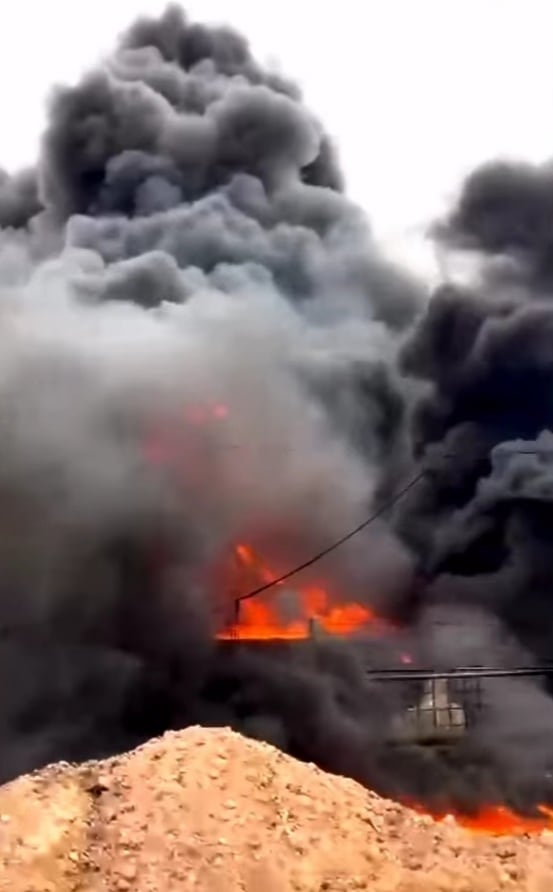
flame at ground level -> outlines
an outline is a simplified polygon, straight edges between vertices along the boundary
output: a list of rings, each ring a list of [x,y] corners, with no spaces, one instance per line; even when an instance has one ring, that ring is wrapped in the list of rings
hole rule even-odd
[[[300,618],[289,621],[285,620],[271,601],[271,592],[242,601],[237,621],[217,634],[217,638],[223,640],[233,639],[257,641],[302,640],[310,636],[310,620],[315,620],[320,628],[330,634],[346,637],[360,631],[385,629],[391,626],[367,606],[357,603],[331,599],[327,589],[321,586],[299,585],[296,589]],[[486,805],[473,815],[452,811],[439,813],[424,805],[403,801],[405,806],[438,822],[450,821],[471,832],[494,836],[535,834],[545,831],[553,832],[553,809],[544,805],[538,806],[534,817],[522,815],[503,805]],[[192,448],[196,477],[202,461],[195,441],[175,435],[181,429],[179,425],[168,424],[158,426],[145,437],[143,446],[145,458],[154,466],[183,467],[183,452],[190,458],[189,452]],[[258,558],[252,546],[241,543],[234,548],[233,564],[227,568],[222,583],[226,591],[237,597],[264,584],[274,582],[280,575]],[[221,422],[229,417],[229,408],[222,403],[213,403],[206,406],[191,406],[182,414],[186,432],[189,427],[202,428],[210,422]],[[400,654],[400,662],[408,666],[414,661],[408,653]],[[277,582],[275,589],[283,584]]]
[[[377,618],[370,608],[356,602],[332,602],[327,589],[321,586],[309,585],[300,585],[295,589],[299,618],[288,620],[282,617],[274,601],[274,595],[269,592],[237,602],[237,614],[233,624],[217,634],[218,639],[259,640],[301,640],[310,637],[310,621],[316,622],[319,628],[332,635],[348,636],[378,622]],[[241,580],[242,589],[237,592],[237,597],[264,584],[275,582],[280,575],[262,561],[248,544],[238,544],[234,550],[234,562],[230,572],[231,580],[227,583],[231,591],[237,587],[237,580]],[[274,588],[282,590],[283,583],[277,582]]]
[[[217,634],[219,640],[271,641],[302,640],[310,636],[310,620],[315,620],[318,626],[329,634],[347,636],[369,629],[385,631],[389,625],[366,606],[355,602],[334,602],[325,587],[311,585],[300,585],[295,589],[301,618],[288,621],[282,618],[274,601],[274,593],[268,592],[242,601],[235,623]],[[405,806],[438,822],[452,822],[470,832],[494,836],[509,836],[553,832],[553,808],[543,805],[537,806],[535,816],[522,815],[504,805],[485,805],[475,813],[468,814],[457,811],[438,812],[425,805],[404,801]],[[279,574],[259,557],[251,546],[242,543],[235,546],[231,566],[226,568],[224,584],[230,592],[236,591],[236,596],[278,579]],[[401,654],[400,661],[410,665],[413,661],[409,654]],[[282,587],[283,583],[276,583],[275,588]]]
[[[437,822],[450,821],[469,831],[486,835],[504,836],[510,836],[540,833],[546,831],[553,832],[553,808],[543,805],[536,806],[536,816],[522,815],[503,805],[483,805],[475,814],[466,814],[450,811],[446,813],[435,812],[426,806],[409,802],[403,802],[408,807],[422,815],[427,815]]]

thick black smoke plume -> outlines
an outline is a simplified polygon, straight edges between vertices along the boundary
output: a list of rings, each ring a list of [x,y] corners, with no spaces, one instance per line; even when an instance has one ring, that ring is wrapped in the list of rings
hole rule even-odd
[[[491,207],[477,198],[487,179],[472,183],[446,230],[470,235],[480,249],[511,253],[513,259],[481,277],[474,289],[443,288],[428,301],[424,287],[380,257],[363,214],[346,198],[331,139],[303,104],[296,85],[258,67],[244,39],[230,29],[195,25],[176,7],[157,20],[137,21],[102,67],[54,95],[38,167],[0,181],[0,660],[5,680],[0,697],[0,765],[5,778],[53,759],[86,758],[129,746],[160,730],[193,722],[228,723],[389,793],[470,801],[506,797],[516,805],[547,798],[552,702],[533,682],[505,683],[491,699],[482,724],[449,758],[388,743],[401,716],[400,693],[368,680],[366,667],[397,665],[398,641],[426,666],[492,662],[500,666],[549,656],[553,614],[548,595],[551,401],[550,309],[547,299],[547,176],[530,174],[529,198],[517,205],[527,173],[515,172],[513,195],[497,186]],[[327,638],[285,649],[214,643],[237,593],[210,582],[221,556],[244,538],[260,543],[281,566],[300,562],[353,526],[422,467],[427,474],[393,518],[368,530],[300,580],[326,580],[343,596],[410,623],[407,629],[367,642]]]

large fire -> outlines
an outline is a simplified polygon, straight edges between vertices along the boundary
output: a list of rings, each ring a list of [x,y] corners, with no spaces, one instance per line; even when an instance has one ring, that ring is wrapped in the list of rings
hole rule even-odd
[[[251,544],[241,542],[233,547],[230,561],[226,561],[223,582],[225,597],[231,601],[265,584],[275,583],[274,590],[235,602],[239,606],[233,620],[217,633],[218,640],[267,641],[289,641],[306,639],[310,636],[312,621],[328,634],[346,637],[368,632],[375,633],[390,631],[391,626],[366,605],[333,596],[326,584],[299,583],[294,585],[295,617],[291,619],[284,616],[279,605],[285,582],[278,582],[281,572],[262,558]],[[535,816],[522,815],[504,805],[488,804],[472,815],[459,812],[437,812],[422,804],[406,802],[407,806],[420,814],[428,815],[437,822],[451,821],[471,832],[495,836],[534,834],[546,831],[553,832],[553,808],[542,805],[537,807]],[[144,442],[144,454],[152,465],[182,467],[183,458],[193,458],[197,473],[201,450],[194,449],[194,441],[176,436],[172,425],[158,427]],[[224,422],[230,412],[224,404],[214,403],[209,405],[190,407],[185,414],[185,421],[191,428]],[[399,661],[407,666],[414,661],[409,654],[400,654]]]
[[[353,601],[344,603],[331,598],[327,588],[319,585],[299,585],[296,590],[298,604],[297,617],[290,620],[281,616],[271,596],[249,598],[241,601],[235,622],[217,634],[218,638],[258,640],[295,640],[309,637],[309,621],[315,621],[326,633],[347,636],[377,622],[377,618],[370,608]],[[213,423],[224,422],[229,416],[229,408],[219,401],[208,404],[189,406],[184,414],[184,428],[168,421],[159,425],[145,437],[143,445],[144,454],[149,464],[176,469],[190,464],[194,466],[196,481],[200,475],[203,455],[202,442],[186,435],[186,429],[210,428]],[[271,583],[279,578],[279,573],[265,562],[248,543],[239,543],[233,549],[231,560],[225,568],[223,579],[217,581],[230,593],[237,597],[265,583]]]
[[[243,600],[236,622],[219,633],[217,637],[223,640],[303,640],[310,635],[310,618],[329,634],[347,637],[361,631],[385,629],[387,624],[368,607],[355,602],[335,602],[325,587],[300,583],[295,588],[302,618],[286,621],[280,614],[271,591]],[[437,822],[451,821],[470,832],[494,836],[534,834],[553,830],[553,810],[544,805],[537,807],[535,816],[522,815],[504,805],[487,805],[472,814],[433,811],[423,804],[405,803],[417,813],[429,815]],[[250,544],[240,543],[233,548],[234,575],[227,577],[231,592],[237,585],[249,585],[253,588],[259,585],[272,583],[279,579],[279,573],[261,558]],[[407,653],[401,656],[401,663],[408,664],[413,661]],[[282,589],[285,583],[277,582],[274,590]]]
[[[245,599],[239,602],[239,608],[233,622],[218,633],[220,639],[265,640],[297,640],[309,637],[311,621],[316,622],[320,628],[329,634],[348,636],[368,627],[378,625],[379,620],[369,607],[356,602],[332,598],[326,586],[301,584],[295,588],[297,606],[295,619],[282,616],[271,594]],[[173,474],[190,466],[194,468],[193,479],[198,483],[199,478],[209,477],[209,468],[205,468],[204,442],[193,433],[199,429],[208,431],[226,421],[230,414],[228,406],[221,402],[214,402],[188,406],[179,420],[166,419],[149,432],[143,443],[144,454],[149,464],[172,469]],[[239,543],[234,548],[221,576],[217,581],[217,587],[222,585],[230,601],[266,583],[271,583],[278,579],[280,574],[257,554],[253,546],[246,543]],[[283,590],[280,583],[274,588]]]
[[[377,623],[378,619],[370,608],[355,602],[334,602],[325,586],[300,584],[295,588],[295,597],[298,607],[298,618],[288,619],[282,616],[271,592],[247,598],[239,602],[239,609],[234,623],[217,634],[219,639],[260,640],[298,640],[310,637],[310,621],[316,622],[319,627],[327,633],[346,637]],[[279,579],[279,573],[267,564],[256,553],[252,546],[241,543],[235,546],[233,554],[233,572],[229,581],[231,592],[236,586],[236,579],[249,580],[250,587],[254,588],[265,583],[270,584]],[[284,583],[276,582],[275,591],[282,590]]]

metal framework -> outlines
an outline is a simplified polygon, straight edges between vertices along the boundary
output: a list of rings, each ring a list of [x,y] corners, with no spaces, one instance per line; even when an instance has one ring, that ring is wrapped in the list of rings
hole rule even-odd
[[[533,677],[545,679],[553,674],[553,666],[501,669],[489,667],[466,667],[444,671],[413,669],[389,670],[367,670],[367,675],[374,681],[393,685],[395,696],[400,704],[400,712],[392,731],[391,744],[411,744],[449,747],[459,741],[478,721],[479,716],[486,705],[486,694],[490,694],[489,689],[485,693],[482,683],[484,679],[515,678]]]
[[[534,678],[543,682],[549,678],[553,684],[553,662],[535,666],[524,666],[505,668],[482,666],[469,666],[452,668],[446,670],[408,666],[392,669],[385,669],[366,666],[366,676],[376,683],[390,685],[392,698],[398,705],[398,715],[392,731],[390,743],[398,745],[411,744],[448,747],[459,741],[475,725],[493,694],[489,685],[482,685],[487,680],[513,678]],[[238,626],[240,603],[235,601],[233,621],[229,626],[228,638],[239,644],[241,640],[232,633]],[[306,641],[317,637],[317,623],[313,620],[308,622]],[[246,647],[257,646],[268,646],[270,642],[246,640],[242,642]],[[276,641],[285,647],[295,642]]]

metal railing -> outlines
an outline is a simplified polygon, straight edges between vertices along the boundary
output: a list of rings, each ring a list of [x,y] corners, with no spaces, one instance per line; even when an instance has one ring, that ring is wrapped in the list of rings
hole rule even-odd
[[[398,704],[398,714],[392,728],[391,743],[410,743],[437,745],[449,745],[463,738],[480,720],[484,711],[494,698],[493,679],[534,678],[545,683],[549,677],[553,681],[553,666],[499,668],[478,666],[444,670],[409,668],[394,670],[367,669],[367,674],[374,682],[392,685],[394,698]]]

